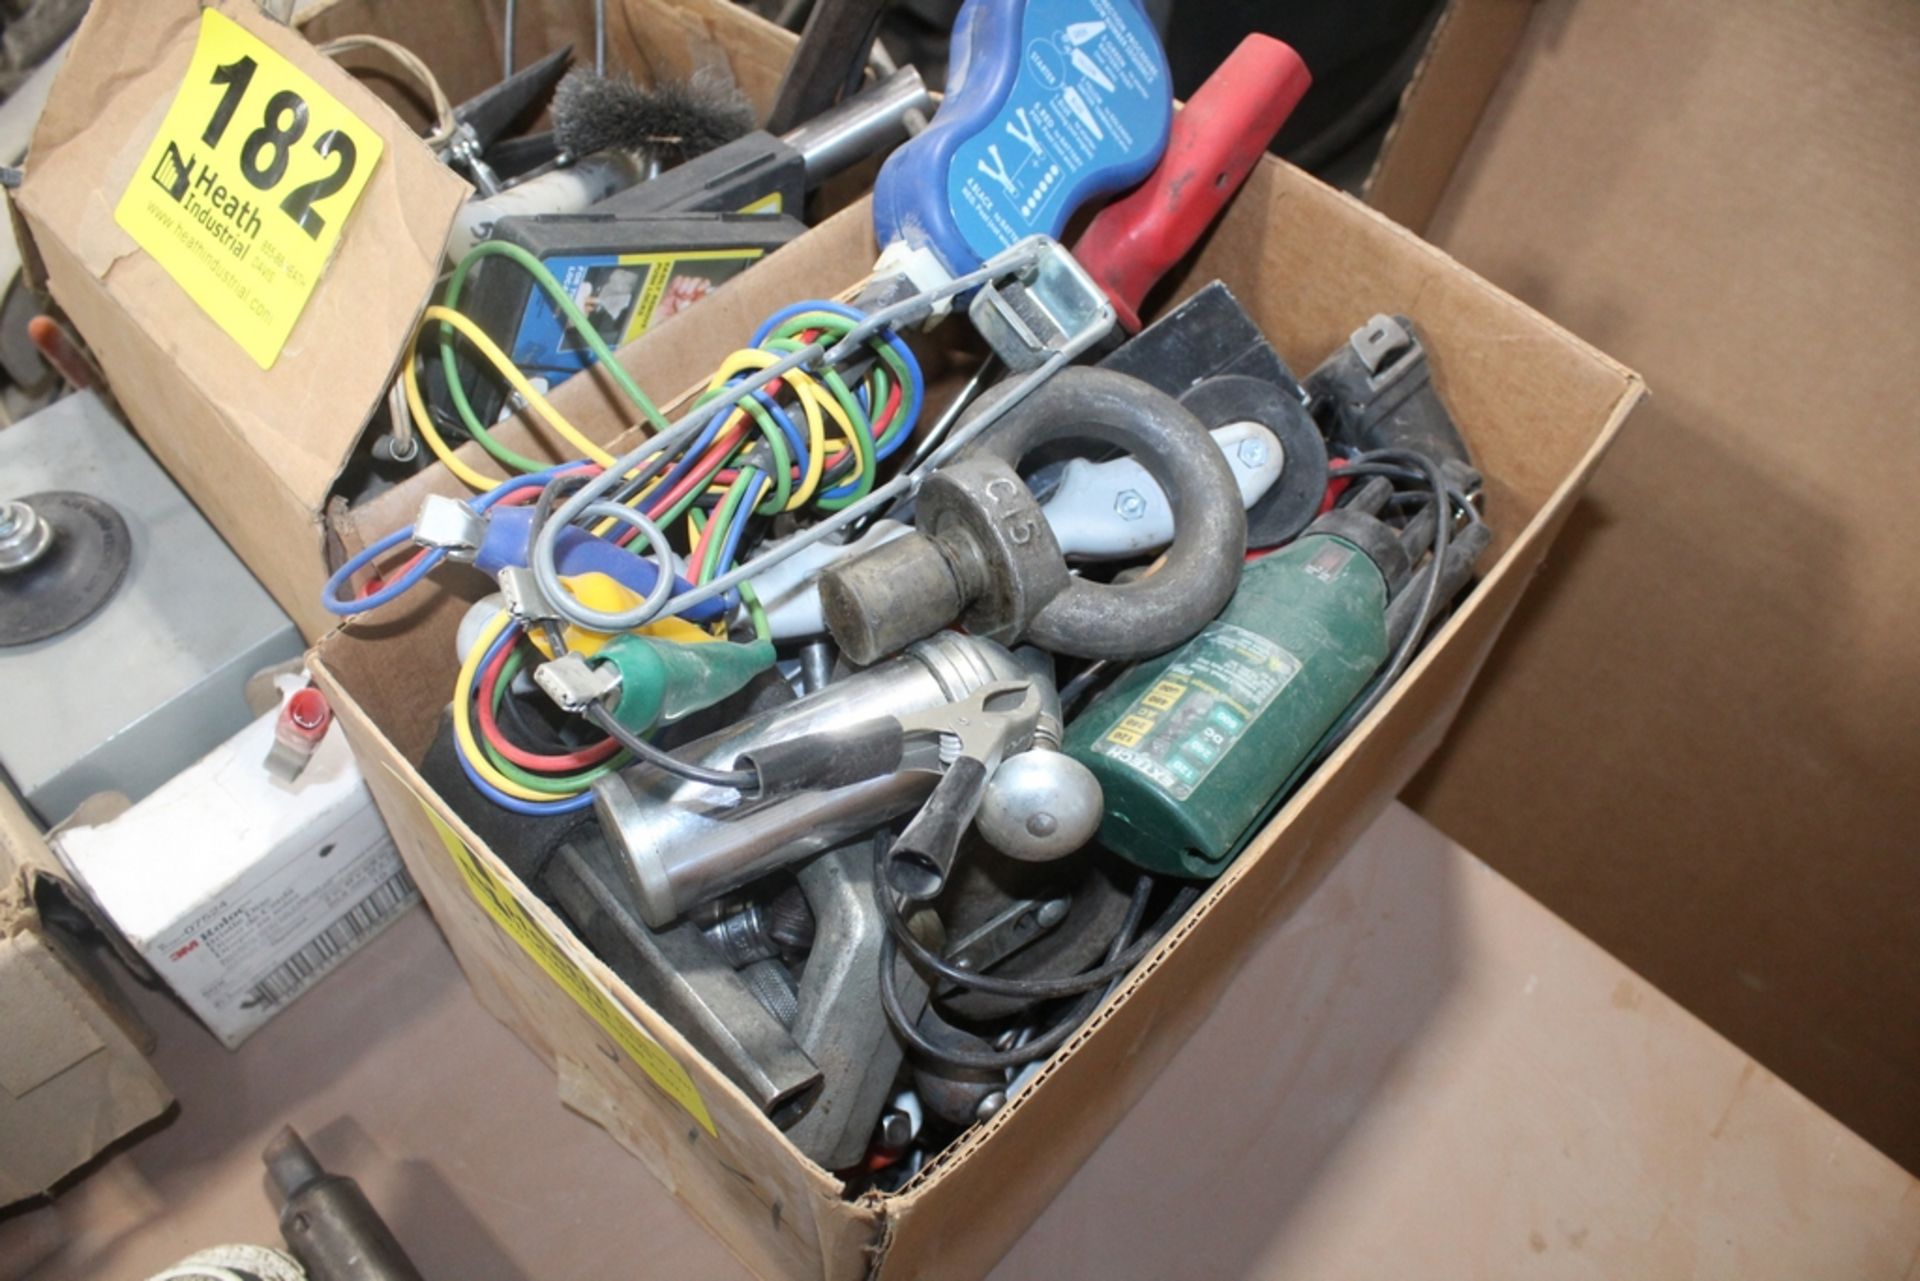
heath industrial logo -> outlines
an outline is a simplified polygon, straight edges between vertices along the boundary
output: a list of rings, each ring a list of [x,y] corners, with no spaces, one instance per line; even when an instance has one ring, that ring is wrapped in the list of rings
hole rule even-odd
[[[194,161],[182,157],[176,144],[168,141],[153,175],[153,180],[177,202],[183,201],[191,180]]]
[[[115,208],[115,220],[262,369],[272,367],[327,267],[341,232],[383,151],[382,137],[305,73],[243,26],[213,9],[204,9],[188,72],[143,160]]]
[[[229,189],[213,167],[201,163],[196,155],[183,157],[176,143],[168,142],[152,175],[154,181],[236,261],[244,261],[263,228],[259,206]]]

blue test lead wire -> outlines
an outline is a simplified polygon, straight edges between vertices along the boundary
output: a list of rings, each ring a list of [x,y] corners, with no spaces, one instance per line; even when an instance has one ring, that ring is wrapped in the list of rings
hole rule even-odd
[[[412,538],[415,527],[408,525],[384,537],[344,563],[327,581],[323,589],[322,604],[332,613],[339,616],[350,616],[381,607],[409,591],[446,559],[446,552],[435,548],[391,582],[365,597],[354,599],[343,598],[341,592],[352,579],[379,558]]]
[[[322,605],[336,616],[349,617],[382,607],[410,591],[448,558],[444,550],[435,548],[393,580],[367,596],[352,599],[342,595],[349,583],[383,556],[413,539],[414,528],[411,524],[391,532],[345,562],[328,579],[322,591]],[[577,460],[503,481],[499,486],[466,501],[474,511],[484,513],[514,493],[536,486],[543,486],[556,476],[588,466],[584,461]]]
[[[908,374],[910,395],[903,395],[903,404],[909,416],[884,447],[876,443],[876,462],[890,457],[911,433],[917,424],[920,408],[925,399],[925,378],[919,362],[910,347],[890,328],[883,333],[884,341],[899,355]],[[778,327],[794,317],[810,312],[824,312],[839,316],[857,324],[867,320],[867,314],[859,309],[837,301],[816,300],[789,305],[775,312],[756,329],[751,339],[751,346],[760,347]],[[863,397],[862,404],[870,415],[871,407]]]

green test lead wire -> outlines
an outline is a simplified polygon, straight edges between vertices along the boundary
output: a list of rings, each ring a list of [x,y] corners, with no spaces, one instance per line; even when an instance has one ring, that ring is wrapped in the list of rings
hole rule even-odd
[[[485,257],[502,257],[526,270],[552,300],[569,325],[587,345],[603,368],[658,432],[668,428],[663,414],[614,357],[611,349],[551,271],[538,258],[519,246],[503,241],[487,241],[475,247],[462,258],[449,280],[443,305],[456,310],[468,274],[476,263]],[[440,324],[440,350],[451,402],[469,435],[503,465],[523,472],[541,471],[552,464],[521,455],[497,441],[479,420],[466,394],[454,345],[455,334],[450,324]]]

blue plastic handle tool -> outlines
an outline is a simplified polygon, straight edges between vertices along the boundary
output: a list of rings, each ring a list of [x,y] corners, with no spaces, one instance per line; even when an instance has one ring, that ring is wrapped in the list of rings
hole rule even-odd
[[[1171,80],[1160,40],[1137,0],[967,0],[955,22],[946,95],[930,127],[890,156],[877,177],[873,205],[878,243],[930,248],[949,272],[963,275],[1018,240],[1037,233],[1058,239],[1074,212],[1088,199],[1136,184],[1152,170],[1165,148],[1172,112]]]
[[[581,527],[569,525],[559,533],[555,567],[560,578],[592,572],[604,573],[644,597],[654,586],[658,570],[651,556],[637,555]],[[491,577],[506,567],[526,567],[529,563],[533,509],[527,506],[499,506],[489,512],[486,536],[477,552],[473,564]],[[686,609],[682,616],[699,624],[724,618],[731,610],[732,601],[723,596]],[[693,590],[690,584],[676,576],[674,595]]]

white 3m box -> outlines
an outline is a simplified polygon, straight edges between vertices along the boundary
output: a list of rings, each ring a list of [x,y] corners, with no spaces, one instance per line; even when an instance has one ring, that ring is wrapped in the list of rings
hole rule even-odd
[[[234,1047],[419,899],[338,729],[330,728],[305,770],[290,784],[265,767],[278,710],[262,718],[106,824],[68,828],[55,837],[56,850],[76,880],[134,949],[224,1044]]]

